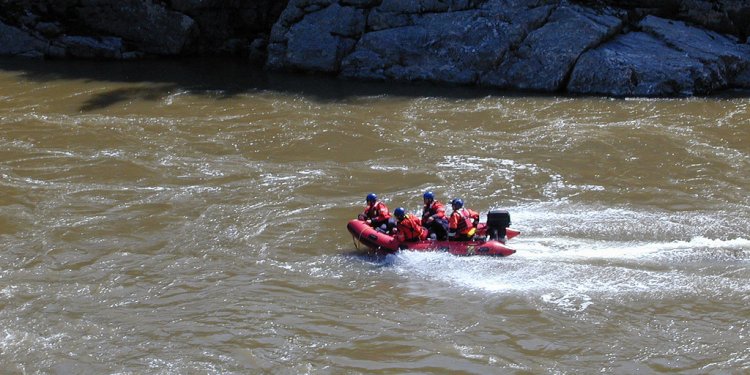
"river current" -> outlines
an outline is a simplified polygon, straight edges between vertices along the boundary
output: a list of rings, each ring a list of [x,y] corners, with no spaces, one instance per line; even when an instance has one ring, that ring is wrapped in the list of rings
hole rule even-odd
[[[534,96],[462,88],[337,81],[319,77],[268,74],[239,63],[210,61],[81,62],[1,60],[0,73],[0,372],[10,374],[335,374],[378,373],[539,374],[745,374],[750,370],[750,99],[744,94],[714,98],[646,99]],[[508,242],[518,253],[506,258],[458,257],[443,253],[402,253],[378,259],[356,249],[345,223],[362,211],[366,194],[376,192],[389,207],[419,211],[424,190],[432,190],[443,203],[459,196],[474,210],[507,209],[520,236]]]

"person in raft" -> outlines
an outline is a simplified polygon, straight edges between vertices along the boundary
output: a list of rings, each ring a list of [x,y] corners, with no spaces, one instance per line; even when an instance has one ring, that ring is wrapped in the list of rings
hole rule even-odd
[[[456,198],[451,201],[451,203],[453,210],[448,221],[449,221],[449,226],[448,239],[452,241],[470,241],[475,234],[479,219],[479,214],[472,210],[464,207],[464,201],[460,198]]]
[[[435,200],[434,193],[430,191],[426,191],[423,195],[424,206],[423,207],[421,220],[422,224],[428,231],[428,237],[434,240],[447,240],[448,236],[448,231],[449,225],[448,220],[445,214],[445,207],[440,201]]]
[[[379,200],[376,194],[371,193],[366,196],[366,205],[363,213],[358,216],[359,220],[365,221],[372,227],[384,232],[389,232],[395,225],[388,208],[383,202]]]
[[[401,242],[414,242],[427,239],[428,231],[423,227],[422,227],[420,219],[405,212],[404,208],[399,207],[394,210],[394,215],[397,220],[396,232],[394,238]]]

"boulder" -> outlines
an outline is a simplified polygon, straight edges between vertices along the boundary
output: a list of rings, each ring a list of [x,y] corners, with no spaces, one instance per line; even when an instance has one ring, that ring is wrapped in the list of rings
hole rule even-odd
[[[352,54],[343,59],[340,75],[344,77],[386,79],[408,81],[421,80],[465,84],[479,83],[480,77],[500,63],[511,47],[522,39],[530,29],[541,23],[549,14],[550,8],[546,6],[531,8],[510,8],[506,6],[501,9],[487,8],[410,15],[406,25],[386,29],[383,23],[373,28],[368,22],[368,29],[376,30],[364,34]],[[510,13],[519,14],[516,19]]]
[[[664,19],[658,17],[648,16],[641,21],[639,25],[642,30],[663,41],[671,47],[686,54],[689,58],[696,59],[704,64],[709,69],[719,73],[718,81],[724,86],[744,86],[742,77],[750,68],[750,45],[740,43],[736,38],[705,29],[689,26],[685,22]]]
[[[640,23],[627,25],[633,15],[606,6],[594,8],[539,0],[490,0],[481,2],[456,0],[427,0],[408,2],[393,0],[374,1],[294,0],[272,29],[267,66],[272,69],[287,69],[334,74],[344,78],[474,84],[495,87],[550,92],[568,90],[573,93],[656,96],[701,94],[732,86],[747,87],[749,58],[742,44],[730,37],[690,26],[683,22],[647,16]],[[646,6],[648,2],[636,0],[630,6]],[[670,7],[676,10],[680,4],[676,0]]]
[[[251,44],[256,39],[262,36],[266,40],[272,26],[286,5],[286,1],[251,1],[233,0],[229,1],[217,0],[174,0],[170,2],[171,9],[185,14],[194,20],[199,31],[194,43],[193,48],[190,52],[195,52],[199,54],[224,53],[235,55],[254,55],[253,60],[259,55]],[[265,43],[262,55],[265,56]]]
[[[741,37],[750,35],[750,0],[681,0],[679,6],[677,13],[674,18],[686,21],[704,28],[725,34],[731,34]]]
[[[641,31],[628,33],[582,55],[573,71],[567,90],[573,93],[625,96],[685,96],[699,94],[707,94],[730,87],[748,87],[747,78],[750,74],[750,46],[739,43],[735,38],[687,25],[683,22],[648,16],[639,23]]]
[[[192,42],[196,32],[195,22],[189,17],[181,13],[168,9],[162,4],[149,1],[131,0],[110,1],[106,0],[81,0],[80,5],[69,10],[76,16],[84,26],[101,34],[119,37],[134,45],[138,50],[151,54],[160,55],[177,55]]]
[[[0,55],[8,55],[29,57],[36,58],[43,58],[48,48],[48,43],[34,36],[28,32],[6,24],[0,21]]]
[[[98,38],[82,36],[63,36],[55,40],[55,45],[64,49],[68,57],[94,59],[118,59],[122,58],[123,44],[121,38],[109,37]]]
[[[514,49],[498,68],[484,76],[482,82],[486,85],[508,88],[537,90],[542,91],[556,91],[564,88],[567,78],[578,58],[582,53],[608,40],[623,28],[623,20],[610,13],[599,13],[588,8],[564,6],[555,10],[542,26],[530,32],[517,49]]]
[[[697,59],[687,57],[685,54],[672,48],[664,42],[647,33],[639,32],[632,32],[617,37],[613,40],[583,54],[578,61],[572,73],[567,89],[571,93],[622,96],[684,96],[707,93],[717,87],[717,72],[712,71]]]
[[[703,28],[725,34],[729,34],[745,40],[750,34],[750,0],[661,0],[657,1],[651,0],[570,0],[576,3],[591,7],[597,7],[604,6],[620,8],[629,12],[636,22],[646,16],[651,15],[663,18],[685,21]]]
[[[280,26],[273,31],[271,41],[283,41],[269,46],[268,66],[275,69],[282,69],[321,72],[337,72],[344,56],[351,52],[357,39],[361,36],[365,26],[365,19],[364,12],[360,9],[335,3],[325,6],[319,2],[307,7],[310,12],[304,14],[298,22],[290,22],[291,27],[284,29]],[[295,18],[299,17],[297,13],[286,12],[286,16]]]

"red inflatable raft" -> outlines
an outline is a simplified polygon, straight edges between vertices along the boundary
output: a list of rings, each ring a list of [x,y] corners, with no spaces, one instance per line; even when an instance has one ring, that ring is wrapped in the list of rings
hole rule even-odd
[[[427,240],[415,242],[400,242],[390,235],[377,230],[371,227],[365,222],[357,219],[349,221],[347,228],[352,235],[355,245],[359,249],[361,245],[379,254],[386,254],[393,253],[399,250],[426,251],[435,251],[448,252],[455,255],[469,256],[474,255],[497,256],[507,256],[515,253],[515,250],[506,246],[505,241],[519,235],[519,231],[508,228],[510,224],[510,218],[507,211],[490,211],[487,223],[480,223],[477,228],[476,241],[445,241]]]

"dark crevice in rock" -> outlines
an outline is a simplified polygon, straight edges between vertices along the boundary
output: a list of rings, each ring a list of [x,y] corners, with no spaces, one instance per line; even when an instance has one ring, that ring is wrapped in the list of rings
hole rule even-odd
[[[624,33],[627,28],[626,17],[619,17],[623,22],[618,28],[614,29],[612,33],[607,34],[597,43],[587,47],[582,50],[580,54],[576,57],[574,61],[566,72],[564,78],[561,83],[559,91],[564,91],[568,86],[570,82],[572,74],[576,67],[580,58],[589,51],[594,50],[608,43]],[[638,80],[634,78],[636,81]]]
[[[546,7],[546,14],[540,22],[530,24],[530,27],[527,32],[514,42],[512,42],[508,50],[509,54],[513,54],[517,52],[519,48],[523,45],[531,34],[538,30],[543,28],[549,23],[553,13],[558,9],[559,9],[559,5],[552,6]],[[537,7],[534,9],[545,9],[545,7]]]
[[[546,9],[546,13],[539,22],[530,23],[528,29],[516,39],[510,41],[507,49],[493,62],[492,67],[493,70],[498,70],[504,62],[511,58],[518,58],[519,50],[527,39],[533,32],[542,28],[547,25],[552,15],[557,8],[558,10],[558,5],[553,5],[551,6],[538,6],[530,8],[530,10],[535,9],[540,9],[544,12]],[[512,23],[512,19],[507,19],[507,23]]]

